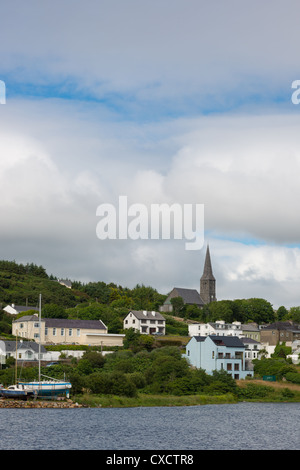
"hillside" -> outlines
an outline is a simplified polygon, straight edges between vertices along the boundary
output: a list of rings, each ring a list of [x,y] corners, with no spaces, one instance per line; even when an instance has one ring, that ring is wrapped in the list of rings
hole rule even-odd
[[[44,304],[53,303],[67,308],[73,307],[79,303],[88,299],[88,296],[82,292],[78,292],[67,288],[61,285],[53,278],[48,276],[44,268],[32,264],[24,266],[14,262],[0,261],[0,304],[1,308],[9,304],[36,306],[38,305],[39,294],[42,293]]]

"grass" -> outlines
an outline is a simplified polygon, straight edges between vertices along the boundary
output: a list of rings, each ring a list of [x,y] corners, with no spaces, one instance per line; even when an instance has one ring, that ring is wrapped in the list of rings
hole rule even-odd
[[[215,396],[203,395],[178,396],[166,395],[150,395],[141,393],[135,398],[112,395],[94,395],[88,394],[73,396],[72,400],[88,407],[153,407],[162,406],[166,407],[177,406],[190,406],[212,404],[236,403],[237,401],[235,397],[231,394],[227,394]]]

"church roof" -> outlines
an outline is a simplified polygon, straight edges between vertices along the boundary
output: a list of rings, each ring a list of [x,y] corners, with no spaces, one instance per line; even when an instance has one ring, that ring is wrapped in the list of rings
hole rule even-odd
[[[204,303],[196,289],[178,288],[176,287],[172,290],[175,290],[179,296],[183,298],[184,303],[189,304],[204,305]]]

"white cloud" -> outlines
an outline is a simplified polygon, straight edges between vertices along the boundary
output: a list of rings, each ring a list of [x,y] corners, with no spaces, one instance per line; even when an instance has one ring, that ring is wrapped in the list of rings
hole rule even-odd
[[[166,293],[173,285],[198,288],[205,251],[195,253],[184,251],[184,242],[162,241],[99,241],[96,236],[96,208],[100,203],[117,202],[119,195],[127,195],[130,203],[176,202],[205,204],[205,227],[209,234],[218,285],[218,298],[260,296],[279,304],[298,305],[299,249],[287,245],[299,245],[300,227],[298,219],[300,142],[298,109],[290,103],[291,83],[298,75],[295,46],[299,41],[298,2],[272,1],[272,8],[257,1],[246,4],[232,0],[226,3],[176,0],[142,2],[138,0],[101,2],[89,0],[85,3],[29,0],[10,2],[0,8],[4,20],[0,31],[4,40],[0,42],[1,64],[7,88],[7,104],[0,109],[0,207],[2,223],[0,257],[39,263],[55,274],[80,279],[113,281],[124,285],[149,284]],[[80,97],[80,92],[100,98],[100,102],[52,99],[11,98],[17,84],[32,85],[32,93],[64,93],[69,97]],[[201,112],[218,109],[227,113],[201,116]],[[279,109],[278,98],[286,97],[282,113],[273,111]],[[140,122],[124,119],[126,115],[142,117]],[[244,240],[259,239],[260,245],[251,245]],[[227,112],[240,106],[243,112]]]
[[[34,106],[27,104],[27,121],[12,119],[18,109],[18,103],[14,102],[15,109],[0,117],[3,121],[0,151],[3,156],[0,166],[0,206],[3,223],[1,257],[38,262],[55,274],[85,280],[107,280],[130,286],[140,283],[149,284],[165,293],[174,286],[199,288],[204,252],[190,253],[184,249],[184,241],[99,241],[96,236],[96,207],[103,202],[117,203],[119,195],[128,195],[128,203],[205,203],[205,228],[210,234],[210,241],[218,282],[219,298],[229,298],[262,296],[281,305],[280,297],[288,303],[297,304],[297,290],[289,291],[299,280],[299,249],[283,245],[290,242],[299,243],[299,225],[297,217],[297,202],[299,198],[298,178],[300,147],[297,116],[240,116],[206,117],[145,125],[98,121],[86,111],[70,114],[61,103],[41,102]],[[262,245],[258,246],[228,241],[233,237],[239,236],[262,239]],[[44,121],[40,122],[41,109],[46,110]],[[156,153],[164,158],[163,162],[152,158]],[[21,109],[25,112],[26,102],[20,102]],[[226,241],[217,241],[220,236]]]

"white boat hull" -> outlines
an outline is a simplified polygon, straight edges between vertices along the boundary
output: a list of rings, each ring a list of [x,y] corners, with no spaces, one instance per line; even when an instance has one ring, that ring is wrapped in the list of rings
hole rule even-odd
[[[45,381],[37,382],[33,382],[23,383],[26,389],[35,392],[37,396],[49,397],[53,396],[54,397],[60,395],[65,395],[69,398],[69,391],[71,388],[71,383],[67,382]]]

